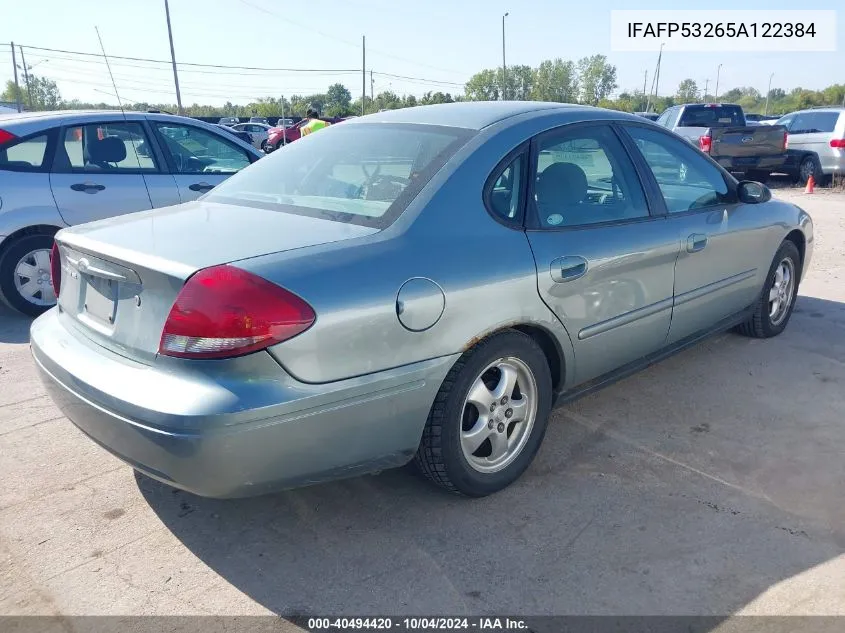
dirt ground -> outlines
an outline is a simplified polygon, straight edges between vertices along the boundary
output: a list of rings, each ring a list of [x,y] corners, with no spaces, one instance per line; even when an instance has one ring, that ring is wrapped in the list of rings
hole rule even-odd
[[[814,260],[787,332],[766,342],[725,333],[594,395],[557,410],[538,458],[518,484],[490,498],[469,501],[444,494],[402,470],[254,499],[227,501],[201,499],[141,477],[83,436],[51,405],[37,379],[27,346],[29,321],[4,310],[0,318],[0,614],[485,614],[845,614],[845,284],[845,194],[820,191],[809,197],[794,189],[777,189],[776,196],[801,204],[815,218],[817,239]]]

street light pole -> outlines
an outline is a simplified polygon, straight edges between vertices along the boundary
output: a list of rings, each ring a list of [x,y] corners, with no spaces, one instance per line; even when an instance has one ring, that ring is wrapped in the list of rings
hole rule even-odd
[[[705,78],[705,85],[704,92],[702,96],[702,100],[706,102],[707,100],[707,92],[709,85],[709,78]]]
[[[505,18],[510,14],[507,11],[502,17],[502,61],[503,59],[502,68],[502,100],[505,100],[506,96],[506,68],[505,45]]]
[[[772,79],[775,73],[771,73],[770,76],[768,86],[766,99],[765,110],[764,115],[768,115],[769,102],[771,90]]]
[[[718,90],[719,86],[720,72],[722,65],[723,64],[719,64],[717,68],[717,74],[715,91],[714,96],[714,101],[718,101]]]

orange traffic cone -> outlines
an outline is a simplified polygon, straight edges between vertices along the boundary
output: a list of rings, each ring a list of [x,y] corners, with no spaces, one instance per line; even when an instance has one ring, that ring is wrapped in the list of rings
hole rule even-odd
[[[807,181],[807,182],[804,194],[813,194],[814,192],[815,183],[814,176],[810,175]]]

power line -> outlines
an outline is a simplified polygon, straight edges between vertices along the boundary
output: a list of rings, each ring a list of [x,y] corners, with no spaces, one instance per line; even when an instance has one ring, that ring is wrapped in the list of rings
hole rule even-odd
[[[245,0],[238,0],[243,4],[280,20],[313,32],[329,39],[332,39],[356,48],[360,48],[360,43],[351,41],[346,39],[323,32],[308,25],[298,22]],[[377,49],[368,47],[368,50],[386,57],[412,64],[417,66],[454,74],[463,74],[458,71],[443,68],[426,64]]]
[[[275,68],[227,65],[183,62],[179,62],[177,66],[186,66],[208,68],[263,71],[306,72],[360,72],[360,68],[356,69],[327,69],[323,68],[319,69],[307,68]],[[24,45],[24,48],[34,50],[91,57],[101,57],[100,55],[93,53]],[[171,64],[170,61],[145,58],[122,56],[113,56],[109,55],[110,59],[114,59],[162,64]]]

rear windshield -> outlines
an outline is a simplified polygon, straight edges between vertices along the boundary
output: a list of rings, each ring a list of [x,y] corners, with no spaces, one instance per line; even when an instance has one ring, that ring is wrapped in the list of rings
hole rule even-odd
[[[718,105],[714,106],[704,105],[693,105],[685,107],[679,123],[679,127],[728,127],[743,126],[745,122],[741,107],[733,105]]]
[[[404,210],[422,188],[456,151],[473,135],[475,131],[458,128],[425,125],[347,124],[340,122],[289,144],[255,163],[216,187],[205,199],[211,201],[252,206],[380,228],[388,225]]]

